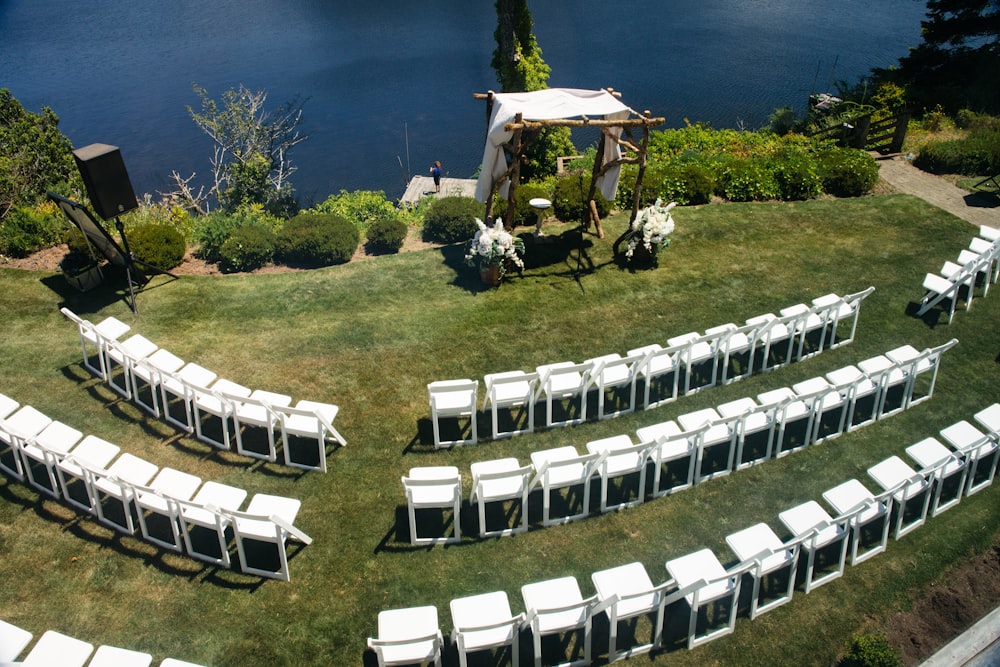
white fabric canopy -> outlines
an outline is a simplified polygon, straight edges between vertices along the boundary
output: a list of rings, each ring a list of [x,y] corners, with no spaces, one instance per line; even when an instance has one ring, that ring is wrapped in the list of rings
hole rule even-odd
[[[517,114],[521,113],[524,120],[549,120],[578,117],[584,115],[590,118],[602,118],[612,120],[625,120],[632,110],[605,90],[590,90],[557,88],[524,93],[503,93],[495,94],[489,130],[485,145],[481,171],[477,184],[476,199],[484,203],[489,196],[493,183],[506,173],[507,167],[502,146],[511,139],[513,133],[504,129],[505,125],[514,121]],[[610,200],[614,198],[620,174],[620,166],[616,166],[598,179],[597,186],[605,198]],[[603,159],[605,163],[621,157],[620,146],[615,141],[606,141]],[[509,182],[505,182],[501,188],[501,196],[506,196]],[[621,127],[614,128],[619,136]]]

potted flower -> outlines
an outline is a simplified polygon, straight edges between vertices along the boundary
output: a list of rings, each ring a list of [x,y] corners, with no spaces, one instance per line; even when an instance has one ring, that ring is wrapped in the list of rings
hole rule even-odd
[[[625,255],[627,260],[652,261],[655,257],[658,249],[667,247],[670,241],[669,235],[674,229],[674,222],[670,213],[671,209],[677,205],[674,201],[664,206],[658,198],[654,204],[643,209],[632,223],[626,235],[627,241]]]
[[[522,239],[515,237],[504,229],[502,219],[498,218],[491,228],[480,220],[476,219],[478,230],[468,244],[465,259],[468,266],[478,266],[483,282],[490,285],[497,285],[512,266],[521,270],[524,266],[522,257],[525,247]]]
[[[82,292],[85,292],[98,286],[103,280],[103,275],[98,261],[88,253],[75,250],[71,250],[59,261],[59,266],[67,282]]]

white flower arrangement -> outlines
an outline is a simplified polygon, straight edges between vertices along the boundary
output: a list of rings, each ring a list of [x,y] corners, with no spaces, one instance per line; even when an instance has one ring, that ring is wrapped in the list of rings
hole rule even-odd
[[[492,227],[488,226],[479,219],[475,220],[478,230],[469,244],[465,257],[466,263],[470,266],[478,265],[482,269],[492,266],[499,267],[501,274],[505,273],[508,263],[520,269],[525,268],[521,256],[526,248],[522,239],[515,237],[504,229],[502,219],[497,218]]]
[[[648,252],[652,253],[654,245],[663,248],[669,246],[669,235],[674,229],[674,222],[670,214],[670,210],[677,205],[675,201],[664,206],[659,198],[654,204],[643,209],[632,223],[625,253],[627,258],[631,259],[636,247],[641,243]]]

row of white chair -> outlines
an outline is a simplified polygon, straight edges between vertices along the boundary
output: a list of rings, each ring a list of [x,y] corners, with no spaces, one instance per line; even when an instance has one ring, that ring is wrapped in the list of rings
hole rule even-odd
[[[974,416],[988,430],[984,433],[964,420],[942,430],[940,435],[954,448],[950,450],[934,438],[927,438],[905,449],[920,468],[914,469],[896,455],[868,468],[868,475],[882,490],[876,494],[854,478],[821,494],[832,515],[817,501],[808,501],[779,513],[778,518],[789,537],[782,538],[766,523],[759,523],[726,536],[726,543],[736,559],[728,569],[711,549],[702,549],[666,562],[668,580],[656,586],[643,565],[637,561],[591,574],[595,594],[585,598],[575,577],[563,577],[524,585],[521,589],[525,612],[513,615],[506,592],[501,591],[453,599],[450,604],[453,626],[452,638],[464,667],[469,653],[510,647],[512,665],[520,663],[519,636],[523,629],[531,632],[535,666],[542,665],[541,638],[548,635],[580,631],[584,634],[568,664],[590,665],[592,619],[604,612],[609,623],[608,663],[663,648],[665,610],[683,599],[688,609],[685,645],[690,649],[732,632],[739,614],[742,586],[750,584],[748,617],[752,619],[791,600],[798,585],[806,593],[843,575],[849,557],[852,566],[886,550],[890,531],[896,540],[967,496],[993,482],[1000,456],[1000,404],[994,404]],[[382,611],[378,618],[378,637],[367,639],[381,666],[433,661],[438,666],[444,643],[434,605]],[[651,641],[618,650],[619,622],[642,616],[652,617]]]
[[[931,398],[943,352],[957,344],[956,340],[920,351],[908,345],[797,384],[762,393],[755,400],[748,397],[682,415],[675,419],[637,429],[637,443],[627,433],[589,442],[583,455],[572,445],[534,452],[527,466],[512,457],[472,463],[469,503],[478,505],[480,537],[517,534],[528,530],[528,497],[536,488],[542,492],[542,526],[549,526],[589,516],[591,480],[600,479],[600,512],[617,510],[643,502],[647,496],[647,475],[650,464],[653,470],[650,497],[657,498],[824,441],[910,407]],[[462,477],[456,466],[414,467],[402,481],[407,499],[411,544],[455,543],[461,540]],[[420,537],[417,531],[416,510],[434,508],[452,510],[454,527],[451,537]],[[487,504],[520,507],[520,525],[487,528]],[[578,512],[551,517],[553,496],[581,489]],[[565,496],[566,506],[574,505],[572,495]],[[617,500],[610,493],[617,483]],[[626,489],[626,477],[635,482]]]
[[[92,644],[52,630],[47,630],[22,658],[18,658],[33,639],[33,633],[0,619],[0,664],[20,665],[24,667],[85,667],[149,667],[152,663],[152,655],[145,653],[102,644],[95,652]],[[197,664],[166,657],[158,667],[203,667]]]
[[[1000,275],[1000,230],[984,225],[980,227],[979,236],[972,239],[968,249],[960,251],[956,262],[945,261],[938,274],[927,273],[922,284],[925,291],[920,303],[916,316],[922,316],[940,303],[946,303],[948,307],[948,324],[952,322],[959,299],[964,298],[966,311],[970,310],[977,282],[982,279],[983,297],[987,296],[990,284],[995,283]]]
[[[100,377],[116,392],[154,415],[215,447],[226,450],[234,448],[240,454],[272,462],[278,461],[278,434],[283,464],[297,468],[327,472],[326,451],[328,442],[343,447],[347,442],[332,424],[339,410],[337,405],[300,399],[293,407],[291,396],[263,390],[254,390],[218,376],[213,372],[193,362],[186,362],[137,333],[123,341],[119,340],[130,328],[112,316],[95,326],[64,307],[60,312],[78,325],[84,366]],[[92,362],[88,346],[94,347],[97,363]]]
[[[490,374],[485,377],[485,394],[481,411],[491,410],[493,439],[534,431],[536,402],[545,402],[545,427],[573,425],[587,420],[589,394],[596,393],[597,419],[611,418],[635,410],[641,380],[641,407],[648,409],[671,402],[678,397],[750,376],[756,371],[766,371],[853,341],[862,300],[874,291],[874,287],[845,296],[830,294],[780,310],[780,316],[770,313],[749,319],[741,326],[730,323],[708,329],[704,334],[693,332],[668,339],[666,347],[654,344],[629,350],[625,356],[615,353],[589,359],[581,363],[569,361],[541,365],[531,372],[517,371]],[[477,442],[478,381],[466,379],[431,382],[428,389],[435,447]],[[468,436],[464,428],[456,438],[442,439],[439,422],[441,418],[469,419]],[[514,427],[501,431],[498,411],[508,411]]]
[[[116,445],[52,419],[31,406],[24,406],[0,393],[0,444],[6,445],[0,453],[0,470],[18,481],[25,482],[46,495],[93,516],[103,524],[130,536],[140,532],[144,540],[163,548],[227,568],[231,567],[229,533],[233,538],[243,572],[288,581],[289,575],[285,540],[293,539],[309,545],[311,538],[293,525],[301,503],[296,499],[257,493],[241,511],[247,490],[214,482],[168,467],[162,468],[122,450]]]

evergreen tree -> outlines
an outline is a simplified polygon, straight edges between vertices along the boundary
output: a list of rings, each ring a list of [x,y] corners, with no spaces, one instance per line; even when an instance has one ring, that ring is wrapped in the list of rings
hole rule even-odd
[[[551,70],[542,58],[542,52],[532,31],[533,21],[525,0],[497,0],[495,4],[498,18],[498,26],[495,32],[497,47],[493,53],[492,64],[503,92],[529,92],[548,88],[547,82]],[[576,150],[572,142],[569,128],[546,128],[525,138],[525,157],[527,161],[521,168],[521,181],[554,174],[556,170],[556,157],[575,154]]]

